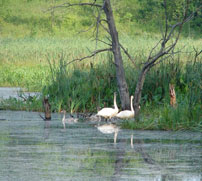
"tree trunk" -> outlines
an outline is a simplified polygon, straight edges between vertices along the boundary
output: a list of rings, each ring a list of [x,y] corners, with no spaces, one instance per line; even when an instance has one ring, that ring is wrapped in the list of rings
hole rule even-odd
[[[43,104],[45,113],[45,120],[51,120],[51,106],[48,100],[48,98],[44,98],[43,100]]]
[[[138,83],[137,81],[136,88],[134,98],[134,104],[135,118],[138,118],[139,117],[140,103],[142,91],[146,75],[147,71],[148,73],[149,67],[143,67],[143,68],[139,76]]]
[[[118,32],[117,32],[115,24],[112,10],[110,2],[110,0],[103,0],[104,4],[104,6],[103,8],[106,15],[108,25],[110,32],[110,33],[112,40],[112,49],[114,57],[116,68],[116,74],[117,82],[119,90],[120,97],[121,99],[121,103],[122,109],[129,109],[130,107],[130,102],[128,88],[127,83],[125,78],[125,74],[123,66],[123,64],[120,47],[118,36]]]

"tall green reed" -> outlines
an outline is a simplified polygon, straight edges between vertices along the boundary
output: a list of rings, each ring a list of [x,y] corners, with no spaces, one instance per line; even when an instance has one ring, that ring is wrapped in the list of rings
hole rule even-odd
[[[78,63],[74,64],[71,68],[65,66],[65,61],[62,55],[58,64],[49,61],[52,78],[50,84],[46,88],[47,94],[50,94],[52,98],[58,99],[62,106],[63,107],[70,111],[95,111],[99,107],[108,106],[113,104],[112,96],[114,91],[118,91],[117,89],[114,65],[112,59],[112,55],[108,53],[108,60],[102,64],[94,64],[93,62],[80,64]],[[141,105],[147,105],[154,104],[158,106],[169,102],[169,83],[174,83],[176,87],[177,97],[178,99],[178,95],[185,97],[190,101],[189,105],[200,104],[200,96],[198,96],[200,92],[200,88],[196,82],[200,81],[201,68],[200,70],[201,61],[197,62],[195,66],[193,65],[192,61],[185,63],[181,61],[181,57],[179,56],[175,59],[169,59],[167,62],[160,64],[152,69],[148,74],[144,85],[142,101]],[[134,94],[135,87],[139,70],[129,66],[126,69],[126,73],[130,94]],[[193,80],[190,76],[194,76]]]
[[[48,60],[51,71],[51,78],[49,84],[44,88],[43,93],[45,95],[49,95],[51,101],[53,105],[53,110],[59,111],[61,109],[65,109],[70,112],[87,111],[95,111],[99,107],[112,105],[113,101],[113,92],[117,90],[115,76],[115,70],[112,61],[105,62],[102,64],[95,65],[91,62],[89,66],[84,65],[74,66],[70,69],[65,65],[66,61],[64,60],[64,56],[60,56],[59,64],[56,64],[49,59]]]
[[[95,45],[84,39],[63,40],[45,39],[38,40],[34,39],[12,40],[4,39],[0,45],[0,71],[2,76],[0,78],[0,84],[3,85],[7,82],[11,85],[23,86],[32,89],[39,90],[43,87],[43,95],[49,95],[53,111],[58,111],[65,108],[68,112],[91,111],[95,112],[100,107],[109,106],[113,106],[113,92],[118,91],[116,83],[115,69],[113,61],[112,54],[101,54],[93,58],[82,62],[78,62],[65,66],[65,63],[72,60],[72,59],[88,55],[89,51],[85,48],[89,46],[92,51]],[[199,110],[201,109],[201,88],[202,60],[200,55],[195,62],[193,53],[182,53],[172,57],[151,69],[146,78],[143,90],[142,97],[141,108],[142,112],[150,116],[159,127],[165,126],[165,129],[180,129],[180,124],[187,127],[195,125],[196,127],[201,125],[201,114]],[[126,77],[129,87],[130,94],[134,94],[136,83],[142,63],[146,59],[147,51],[156,42],[151,38],[147,41],[143,38],[127,38],[121,40],[123,44],[127,47],[130,53],[135,56],[136,61],[134,66],[123,54],[124,64],[126,72]],[[169,83],[173,83],[176,89],[178,108],[173,110],[169,105]],[[199,41],[182,40],[178,48],[182,48],[187,43],[189,50],[194,44],[198,45]],[[120,108],[120,101],[118,96],[118,103]],[[152,106],[154,113],[150,111]],[[136,45],[137,41],[139,46]]]

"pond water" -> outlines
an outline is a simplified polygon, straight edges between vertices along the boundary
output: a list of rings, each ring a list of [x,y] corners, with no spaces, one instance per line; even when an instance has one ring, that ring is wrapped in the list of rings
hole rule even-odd
[[[4,99],[9,99],[10,97],[18,99],[19,99],[23,98],[21,96],[25,97],[32,96],[38,96],[41,94],[38,92],[25,92],[22,88],[18,87],[0,87],[0,101]]]
[[[46,180],[103,180],[126,180],[149,181],[202,181],[201,173],[202,169],[202,147],[201,134],[194,132],[179,132],[157,131],[142,131],[120,130],[117,139],[116,145],[113,139],[113,134],[103,134],[95,127],[95,123],[84,121],[69,125],[64,129],[61,121],[62,115],[54,113],[51,121],[44,121],[40,119],[39,114],[35,112],[5,111],[0,111],[0,180],[20,180],[24,181],[31,180],[37,181]],[[132,148],[130,140],[132,133],[134,141]]]

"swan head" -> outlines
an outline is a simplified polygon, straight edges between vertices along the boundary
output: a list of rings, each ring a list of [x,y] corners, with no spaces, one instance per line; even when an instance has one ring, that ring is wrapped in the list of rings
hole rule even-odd
[[[66,111],[67,110],[61,110],[60,113],[64,113],[65,115]]]

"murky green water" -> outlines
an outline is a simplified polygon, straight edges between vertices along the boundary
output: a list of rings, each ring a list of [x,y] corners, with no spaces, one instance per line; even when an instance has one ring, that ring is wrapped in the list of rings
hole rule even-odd
[[[53,120],[46,122],[42,121],[37,113],[29,112],[22,112],[0,111],[0,180],[20,180],[24,181],[31,180],[37,181],[46,180],[125,180],[152,181],[201,181],[202,161],[202,138],[200,133],[186,132],[145,131],[136,131],[122,130],[119,132],[116,145],[113,142],[113,135],[107,135],[103,134],[96,129],[92,123],[86,122],[70,125],[64,130],[61,121],[62,115],[56,114],[53,115]],[[130,142],[131,133],[134,137],[134,145],[132,149]]]

